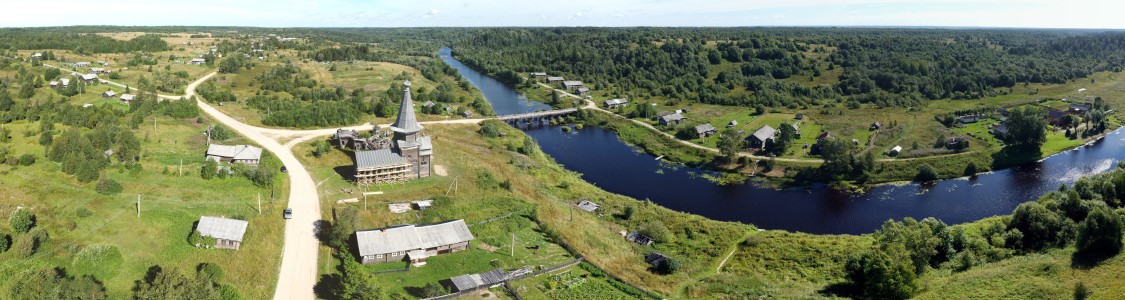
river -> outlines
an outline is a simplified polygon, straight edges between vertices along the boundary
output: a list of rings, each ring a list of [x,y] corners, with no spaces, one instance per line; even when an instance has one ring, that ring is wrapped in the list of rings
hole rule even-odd
[[[556,127],[526,129],[539,144],[542,150],[568,169],[582,174],[583,179],[607,191],[639,199],[646,199],[668,208],[718,220],[743,222],[763,228],[822,234],[863,234],[875,231],[888,219],[935,217],[949,224],[969,222],[992,216],[1009,214],[1020,203],[1033,200],[1063,184],[1071,184],[1079,178],[1108,171],[1121,159],[1125,141],[1120,129],[1089,145],[1054,155],[1044,160],[968,178],[944,180],[925,184],[884,185],[872,188],[864,194],[843,194],[820,184],[810,188],[778,190],[749,183],[731,186],[719,186],[698,176],[706,171],[680,165],[664,163],[620,141],[614,132],[595,127],[565,132]],[[444,61],[455,67],[473,84],[481,90],[498,115],[526,112],[544,108],[543,104],[530,101],[513,89],[458,62],[446,50],[441,51]]]

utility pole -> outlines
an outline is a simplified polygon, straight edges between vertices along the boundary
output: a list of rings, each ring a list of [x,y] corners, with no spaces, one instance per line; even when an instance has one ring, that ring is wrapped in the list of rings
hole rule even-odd
[[[182,172],[183,160],[182,157],[180,161],[179,172],[179,176],[182,177]]]
[[[140,215],[140,205],[141,207],[140,198],[140,194],[138,194],[137,197],[137,216],[139,219]]]
[[[261,193],[259,192],[258,194],[257,201],[259,213],[259,216],[262,212],[261,207]]]
[[[513,232],[512,234],[511,232],[512,240],[511,257],[514,257],[515,238],[515,237]]]

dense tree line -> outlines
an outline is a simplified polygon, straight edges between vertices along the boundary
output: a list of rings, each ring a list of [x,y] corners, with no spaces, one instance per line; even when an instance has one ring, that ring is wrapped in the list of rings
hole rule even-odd
[[[853,101],[881,106],[909,106],[928,99],[952,98],[956,99],[977,98],[998,94],[1017,84],[1038,83],[1059,83],[1087,76],[1094,72],[1120,70],[1125,63],[1125,32],[892,29],[815,29],[779,28],[775,29],[713,28],[545,28],[539,29],[493,28],[464,30],[457,36],[441,36],[455,46],[455,55],[465,64],[493,75],[541,71],[586,82],[590,86],[636,97],[658,96],[720,104],[781,106],[817,104],[826,101]],[[788,80],[795,77],[814,79],[833,69],[840,72],[839,80],[829,84],[815,85]]]
[[[151,52],[168,51],[170,46],[158,36],[146,34],[126,41],[117,40],[109,37],[97,35],[93,33],[76,33],[59,30],[7,29],[9,30],[0,30],[0,44],[7,45],[16,49],[25,50],[53,49],[70,50],[80,54],[103,53],[122,53],[138,51]]]

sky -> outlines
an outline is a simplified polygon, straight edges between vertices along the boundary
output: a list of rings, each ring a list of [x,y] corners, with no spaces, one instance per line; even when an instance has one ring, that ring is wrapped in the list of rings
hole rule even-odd
[[[489,26],[836,26],[914,26],[1125,29],[1124,1],[1106,0],[857,0],[696,0],[524,0],[518,1],[500,0],[233,0],[53,0],[46,2],[19,0],[0,0],[0,27],[25,27],[83,25],[141,25],[145,26],[178,25],[279,27],[466,27]]]

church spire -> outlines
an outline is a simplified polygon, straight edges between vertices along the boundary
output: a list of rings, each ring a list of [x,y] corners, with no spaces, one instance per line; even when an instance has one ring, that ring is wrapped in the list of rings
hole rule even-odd
[[[390,126],[394,132],[408,134],[415,133],[421,131],[423,128],[417,121],[410,93],[410,88],[411,84],[408,80],[403,83],[404,87],[404,95],[398,113],[396,122]]]

